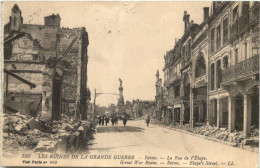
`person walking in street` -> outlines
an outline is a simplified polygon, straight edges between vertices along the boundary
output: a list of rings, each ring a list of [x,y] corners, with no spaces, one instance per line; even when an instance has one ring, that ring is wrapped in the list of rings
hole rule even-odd
[[[109,120],[108,116],[105,116],[105,121],[106,127],[109,122]]]
[[[115,121],[115,117],[113,116],[111,119],[112,126],[114,126]]]
[[[104,126],[104,116],[102,116],[101,119],[102,126]]]
[[[101,116],[100,115],[96,118],[98,118],[98,123],[100,127],[101,125],[101,121],[102,123],[101,118]]]
[[[126,126],[127,120],[125,116],[123,116],[123,122],[124,126]]]
[[[149,127],[150,117],[150,115],[148,113],[146,120],[147,127]]]
[[[116,115],[115,118],[115,124],[118,125],[118,115]]]

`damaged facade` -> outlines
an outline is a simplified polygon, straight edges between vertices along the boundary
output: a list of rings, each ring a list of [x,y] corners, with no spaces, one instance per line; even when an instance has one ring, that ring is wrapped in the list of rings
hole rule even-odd
[[[155,98],[156,110],[155,114],[156,116],[156,120],[162,121],[160,120],[164,119],[165,107],[165,102],[164,89],[162,81],[162,78],[160,78],[159,72],[157,69],[156,78],[156,86],[155,84],[156,90],[156,94]]]
[[[174,48],[166,53],[165,57],[164,78],[165,95],[167,104],[166,109],[166,124],[189,124],[191,127],[203,125],[211,125],[220,128],[227,128],[230,133],[234,131],[242,131],[245,137],[249,135],[251,128],[259,128],[259,48],[259,14],[260,4],[257,2],[212,2],[211,13],[208,7],[204,7],[204,17],[203,22],[199,25],[189,21],[189,15],[185,10],[183,19],[184,23],[184,34],[180,40],[176,40]]]
[[[10,111],[18,111],[22,114],[29,114],[33,116],[38,115],[45,122],[50,123],[54,120],[61,120],[61,113],[66,114],[75,115],[83,120],[87,120],[87,104],[90,94],[87,88],[87,65],[88,61],[87,48],[89,43],[88,38],[88,34],[84,28],[73,28],[75,29],[61,28],[60,25],[61,19],[59,15],[54,15],[44,17],[44,25],[24,24],[23,21],[22,13],[18,6],[14,5],[12,9],[9,23],[4,26],[4,69],[5,73],[4,80],[4,88],[5,92],[4,103],[5,110]]]

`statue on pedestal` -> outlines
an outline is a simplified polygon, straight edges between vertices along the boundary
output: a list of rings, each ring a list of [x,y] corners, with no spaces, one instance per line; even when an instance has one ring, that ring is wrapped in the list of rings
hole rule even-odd
[[[118,109],[119,114],[120,113],[123,113],[124,107],[124,101],[123,92],[123,88],[122,83],[123,83],[121,78],[119,78],[120,85],[119,88],[119,97],[117,105]]]

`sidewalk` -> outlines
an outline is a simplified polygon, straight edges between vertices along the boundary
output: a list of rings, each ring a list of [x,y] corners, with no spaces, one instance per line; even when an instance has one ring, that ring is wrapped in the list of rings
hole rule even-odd
[[[247,150],[257,153],[259,152],[259,136],[258,131],[254,130],[252,131],[252,135],[248,138],[244,138],[241,132],[236,132],[228,133],[228,131],[226,128],[222,128],[218,129],[217,127],[209,126],[204,126],[192,128],[186,126],[172,125],[165,125],[164,123],[156,121],[151,121],[151,124],[170,129],[176,131],[188,134],[206,139],[224,144],[231,146],[236,147]]]

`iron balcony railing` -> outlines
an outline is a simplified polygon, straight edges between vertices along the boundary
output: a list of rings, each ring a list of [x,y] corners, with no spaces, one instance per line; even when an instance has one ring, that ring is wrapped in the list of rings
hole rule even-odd
[[[240,80],[244,78],[248,77],[251,75],[253,75],[259,73],[259,55],[256,55],[248,59],[246,59],[246,60],[228,68],[222,71],[222,84],[223,84],[236,81],[236,80]]]
[[[169,78],[164,81],[164,86],[168,86],[173,83],[177,80],[180,79],[180,74],[173,74],[169,76]]]
[[[246,13],[242,13],[244,14],[238,19],[238,32],[240,32],[247,28],[249,23],[249,14],[247,11]]]
[[[260,9],[260,6],[259,5],[255,5],[251,7],[249,11],[250,17],[249,18],[250,22],[252,22],[260,17],[260,11],[259,13]]]
[[[237,35],[238,31],[238,23],[236,20],[231,26],[231,36],[230,34],[231,38],[236,35]]]

